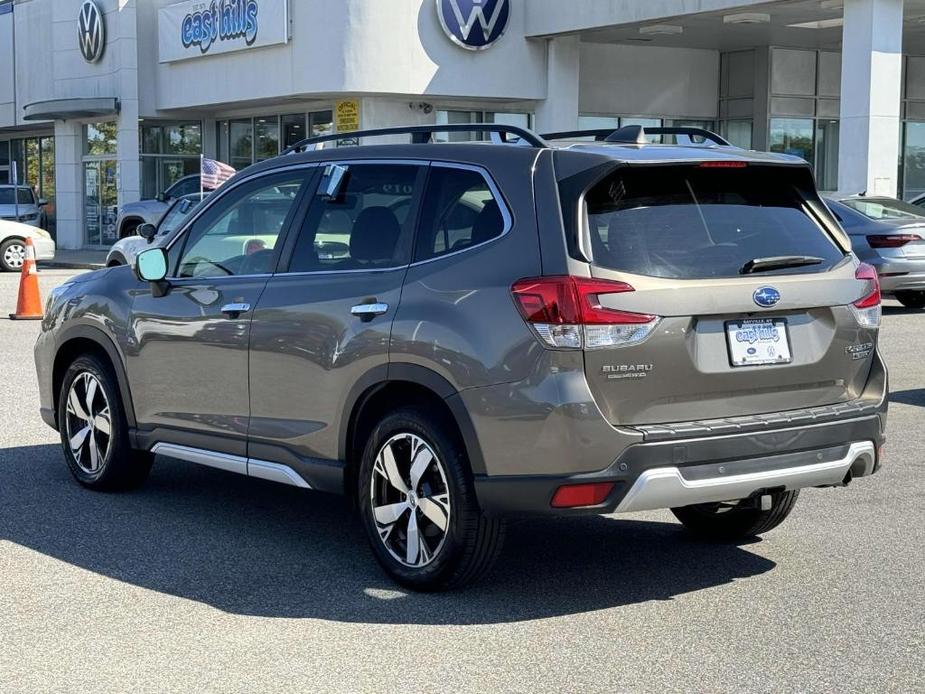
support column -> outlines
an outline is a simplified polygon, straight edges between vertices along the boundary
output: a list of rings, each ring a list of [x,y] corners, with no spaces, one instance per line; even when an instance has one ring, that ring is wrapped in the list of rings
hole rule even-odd
[[[870,195],[896,196],[900,145],[900,128],[902,53],[903,0],[845,0],[842,56],[839,153],[839,193],[854,194],[866,191]]]
[[[82,175],[83,131],[81,123],[74,121],[56,121],[54,126],[55,130],[55,158],[56,244],[59,249],[77,249],[84,247],[83,211],[82,202],[83,180]]]
[[[580,45],[578,36],[567,36],[547,40],[547,95],[545,100],[537,103],[535,114],[535,131],[542,132],[572,130],[578,128],[579,102]]]

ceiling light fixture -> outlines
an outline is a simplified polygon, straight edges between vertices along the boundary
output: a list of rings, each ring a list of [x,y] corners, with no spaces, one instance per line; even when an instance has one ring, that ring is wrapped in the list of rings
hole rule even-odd
[[[678,25],[658,24],[647,26],[639,28],[639,33],[643,35],[675,35],[683,33],[683,27]]]
[[[768,24],[771,20],[771,16],[766,13],[737,13],[737,14],[724,15],[723,20],[724,24]]]

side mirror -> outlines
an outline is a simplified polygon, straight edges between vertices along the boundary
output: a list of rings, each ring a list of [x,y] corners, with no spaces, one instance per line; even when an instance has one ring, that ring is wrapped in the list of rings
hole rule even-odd
[[[157,228],[154,224],[148,223],[144,223],[139,226],[136,231],[138,235],[145,239],[148,244],[152,243],[157,234]]]
[[[166,251],[162,248],[157,247],[144,250],[136,256],[135,267],[135,273],[138,279],[152,284],[152,292],[155,297],[163,296],[167,289],[165,280],[168,268],[168,259]]]
[[[43,207],[48,205],[48,200],[44,198],[39,198],[37,204],[39,207]]]

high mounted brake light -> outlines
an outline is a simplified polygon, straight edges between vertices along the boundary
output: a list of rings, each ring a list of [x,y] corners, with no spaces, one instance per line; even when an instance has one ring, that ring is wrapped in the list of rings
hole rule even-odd
[[[697,168],[711,168],[734,169],[746,168],[749,163],[742,161],[707,161],[699,164]]]
[[[635,291],[633,287],[623,282],[568,276],[551,276],[518,280],[513,286],[512,292],[517,308],[542,341],[550,347],[570,349],[614,347],[628,346],[643,341],[653,331],[659,320],[658,316],[629,312],[604,306],[601,300],[603,296]]]

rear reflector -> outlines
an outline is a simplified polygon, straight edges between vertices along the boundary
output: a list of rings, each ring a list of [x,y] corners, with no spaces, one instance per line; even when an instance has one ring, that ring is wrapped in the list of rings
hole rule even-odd
[[[532,326],[542,341],[551,347],[579,349],[624,346],[637,343],[648,337],[659,320],[657,316],[624,311],[604,306],[600,297],[634,291],[633,287],[623,282],[568,276],[550,276],[522,279],[514,284],[511,291],[518,309],[526,322]]]
[[[876,270],[871,266],[865,263],[861,263],[856,270],[856,279],[865,281],[864,295],[852,304],[851,308],[859,325],[866,328],[873,329],[879,328],[881,320],[881,294],[878,276]]]
[[[873,248],[898,248],[912,242],[921,241],[923,238],[915,234],[884,234],[880,235],[868,235],[866,238],[869,244]]]
[[[554,508],[569,508],[595,506],[604,502],[615,486],[614,482],[591,483],[561,486],[557,489],[550,504]]]
[[[708,161],[699,164],[699,168],[711,168],[734,169],[746,168],[749,163],[742,161]]]

